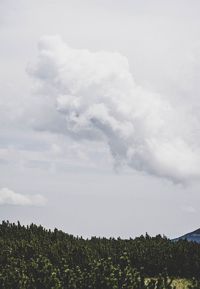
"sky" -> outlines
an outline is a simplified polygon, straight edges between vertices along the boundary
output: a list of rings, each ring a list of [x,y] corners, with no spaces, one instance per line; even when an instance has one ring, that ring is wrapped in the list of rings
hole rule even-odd
[[[162,234],[172,238],[199,228],[200,176],[200,100],[199,78],[200,74],[200,2],[196,0],[187,1],[181,0],[170,1],[108,0],[0,0],[0,220],[19,221],[24,224],[36,223],[52,229],[56,227],[68,233],[85,237],[98,236],[130,238],[147,233],[151,235]]]

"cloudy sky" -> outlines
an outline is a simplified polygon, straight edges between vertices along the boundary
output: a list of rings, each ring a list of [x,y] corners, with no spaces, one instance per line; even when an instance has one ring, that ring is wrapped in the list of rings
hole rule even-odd
[[[175,237],[199,227],[200,212],[199,208],[200,196],[200,88],[199,84],[200,68],[200,2],[179,0],[172,1],[106,0],[0,0],[0,220],[20,221],[24,224],[37,223],[49,228],[56,227],[70,233],[86,237],[95,236],[133,237],[147,232],[152,235],[160,233],[170,237]]]

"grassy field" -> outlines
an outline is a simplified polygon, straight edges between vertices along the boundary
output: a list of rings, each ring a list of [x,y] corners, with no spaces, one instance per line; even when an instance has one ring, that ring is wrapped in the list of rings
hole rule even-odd
[[[173,285],[177,286],[176,287],[176,289],[188,289],[188,287],[191,283],[191,281],[186,279],[176,279],[173,281]]]
[[[188,286],[191,285],[192,282],[190,280],[186,279],[174,279],[172,283],[172,285],[176,286],[176,289],[188,289]],[[147,280],[149,280],[148,277]]]

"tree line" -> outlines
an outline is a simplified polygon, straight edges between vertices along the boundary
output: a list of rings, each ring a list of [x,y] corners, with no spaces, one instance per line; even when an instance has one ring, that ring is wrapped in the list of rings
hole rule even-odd
[[[24,226],[19,223],[11,223],[7,221],[3,221],[0,225],[0,288],[11,289],[48,289],[52,288],[81,289],[173,289],[172,282],[173,278],[185,278],[190,279],[195,278],[190,288],[200,288],[199,282],[200,276],[200,244],[183,240],[174,242],[161,235],[154,237],[147,235],[131,239],[100,238],[94,237],[87,239],[70,235],[56,229],[52,231],[36,225]]]

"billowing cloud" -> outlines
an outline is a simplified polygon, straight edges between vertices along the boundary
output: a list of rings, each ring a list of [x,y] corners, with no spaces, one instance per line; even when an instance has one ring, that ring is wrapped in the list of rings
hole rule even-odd
[[[199,123],[198,114],[194,111],[188,111],[183,98],[178,102],[171,103],[170,97],[147,91],[138,85],[130,71],[127,58],[116,52],[92,52],[82,49],[74,49],[65,44],[59,36],[43,37],[38,46],[39,52],[37,64],[28,67],[28,72],[37,80],[40,99],[38,103],[38,120],[32,123],[38,128],[68,135],[79,141],[83,139],[92,140],[103,142],[108,146],[116,164],[125,164],[137,170],[176,181],[183,181],[200,176],[200,155],[199,143],[200,139],[198,127]]]
[[[7,188],[3,188],[1,189],[0,190],[0,205],[11,205],[30,206],[40,206],[45,204],[46,200],[42,195],[26,195],[14,192],[14,191]]]

